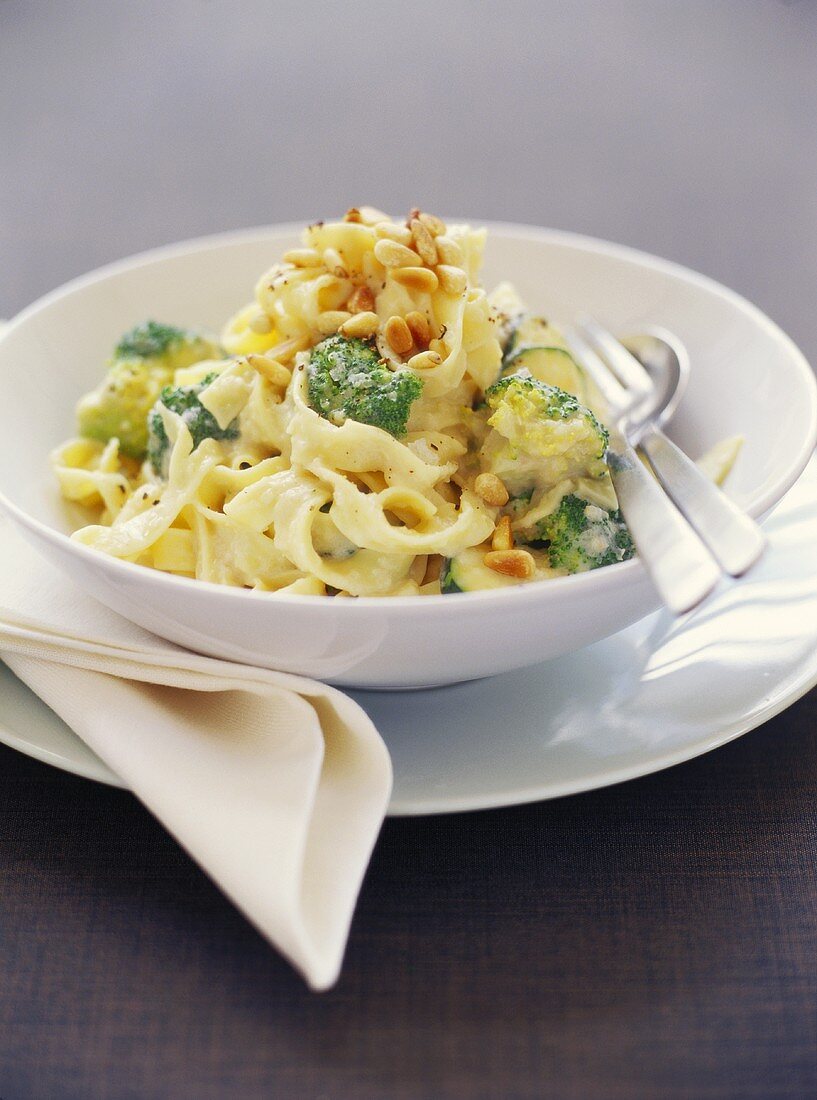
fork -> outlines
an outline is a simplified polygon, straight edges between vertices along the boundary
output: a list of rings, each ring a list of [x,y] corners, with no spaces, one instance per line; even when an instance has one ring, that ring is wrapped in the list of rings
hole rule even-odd
[[[656,407],[654,381],[636,357],[597,322],[585,317],[569,335],[572,352],[600,388],[614,417],[607,457],[620,504],[643,560],[667,606],[678,612],[689,610],[707,596],[719,579],[721,570],[738,577],[761,557],[766,540],[758,525],[729,500],[661,430],[658,421],[670,416],[681,393],[670,392],[662,403]],[[677,390],[684,379],[685,352],[676,339],[662,332],[662,341],[678,359]],[[643,451],[658,479],[657,483],[635,453],[633,443]]]

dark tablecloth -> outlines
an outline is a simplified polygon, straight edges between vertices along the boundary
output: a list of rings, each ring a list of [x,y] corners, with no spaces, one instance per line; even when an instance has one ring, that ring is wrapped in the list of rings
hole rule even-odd
[[[387,820],[364,886],[340,983],[329,994],[311,994],[131,795],[59,772],[0,748],[0,1096],[5,1100],[105,1097],[255,1098],[574,1097],[738,1098],[810,1097],[817,1084],[817,693],[813,693],[763,728],[708,756],[645,779],[569,799],[479,814]]]

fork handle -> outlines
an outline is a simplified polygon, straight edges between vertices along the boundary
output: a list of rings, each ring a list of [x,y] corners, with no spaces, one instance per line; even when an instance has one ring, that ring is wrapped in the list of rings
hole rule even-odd
[[[638,442],[649,460],[664,489],[699,535],[720,565],[729,575],[740,576],[756,563],[764,551],[766,539],[758,524],[736,506],[713,482],[708,479],[689,457],[658,428],[650,426]]]
[[[667,607],[676,613],[688,611],[699,603],[711,592],[721,575],[720,569],[700,539],[646,468],[622,434],[617,432],[606,455],[620,507],[637,547],[638,553]]]

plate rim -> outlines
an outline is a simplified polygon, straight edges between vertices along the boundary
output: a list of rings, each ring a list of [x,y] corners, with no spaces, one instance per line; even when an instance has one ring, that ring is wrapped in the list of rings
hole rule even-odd
[[[583,778],[556,784],[541,784],[519,789],[512,796],[502,795],[475,797],[464,796],[430,799],[426,801],[391,799],[385,816],[392,817],[435,816],[509,808],[591,792],[657,773],[707,754],[760,727],[793,705],[817,686],[817,649],[808,667],[789,689],[716,734],[711,734],[672,752],[608,772],[603,777],[595,773]],[[84,779],[122,790],[131,790],[102,760],[73,760],[23,740],[5,728],[0,717],[0,743],[37,761]]]
[[[540,801],[549,801],[599,790],[655,774],[705,755],[734,741],[760,727],[793,705],[817,686],[817,652],[814,652],[813,663],[801,680],[797,680],[791,690],[729,726],[726,731],[702,739],[662,757],[652,757],[648,763],[618,769],[601,778],[594,775],[585,779],[541,788],[525,788],[516,793],[510,801],[505,797],[472,799],[462,805],[454,804],[461,800],[452,797],[447,802],[405,803],[396,800],[390,803],[387,817],[435,816],[447,814],[484,811],[526,805]]]

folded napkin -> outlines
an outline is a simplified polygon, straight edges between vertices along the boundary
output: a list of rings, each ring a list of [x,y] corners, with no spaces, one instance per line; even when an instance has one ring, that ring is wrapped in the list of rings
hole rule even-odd
[[[388,753],[373,724],[357,704],[337,690],[311,680],[197,655],[160,639],[130,623],[82,593],[35,554],[6,520],[0,520],[0,658],[112,768],[261,932],[300,970],[313,989],[327,989],[337,978],[360,885],[390,797],[391,769]]]

